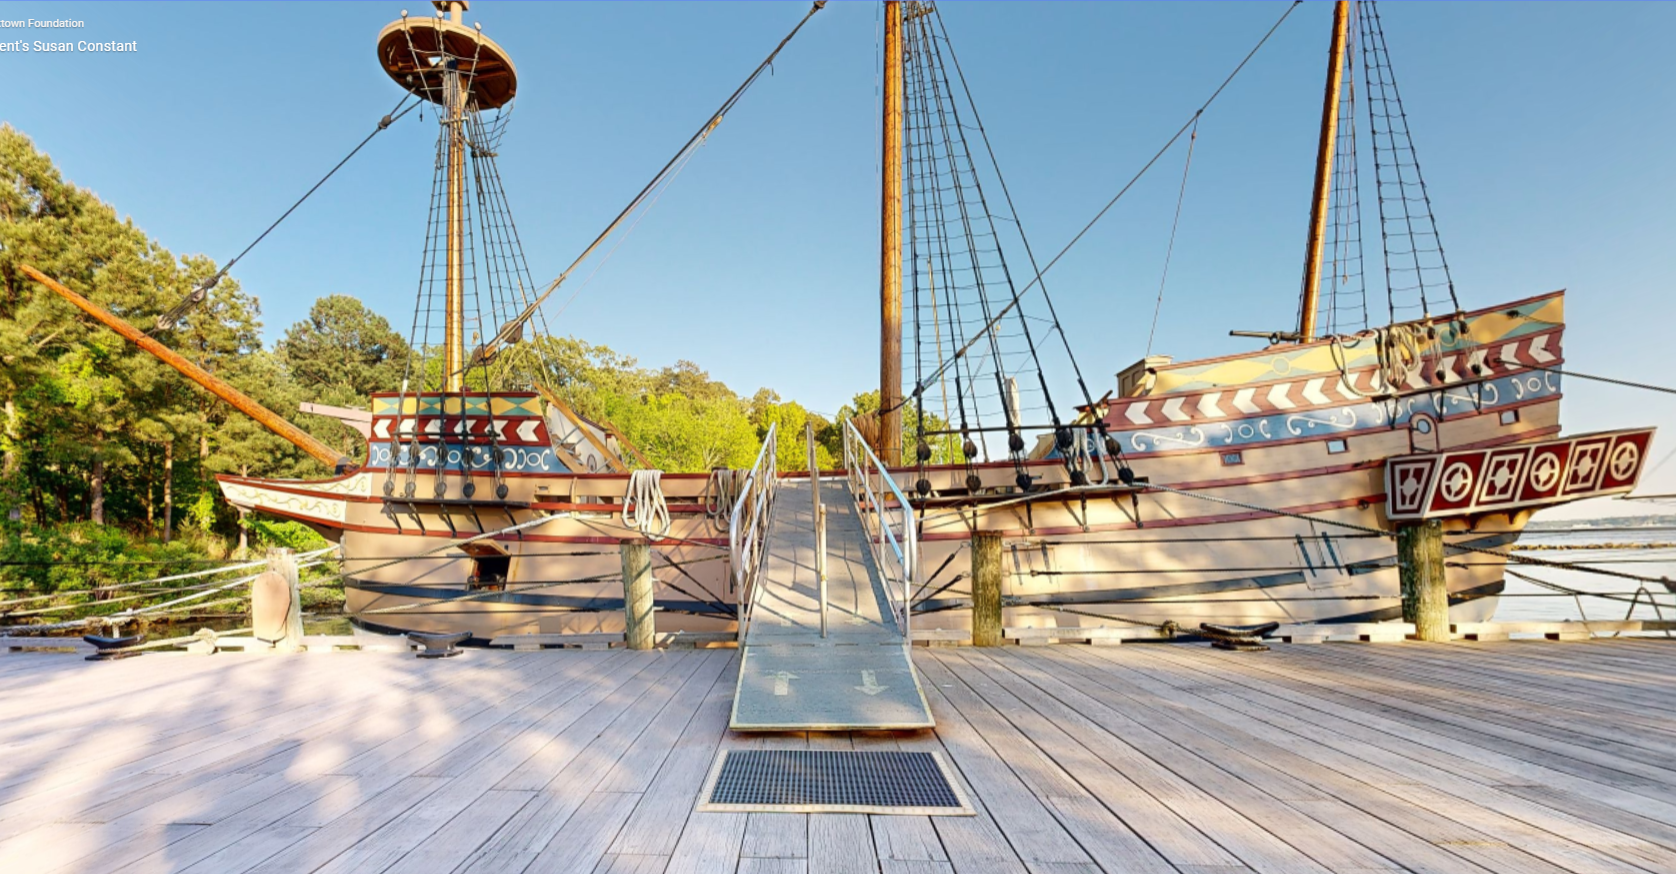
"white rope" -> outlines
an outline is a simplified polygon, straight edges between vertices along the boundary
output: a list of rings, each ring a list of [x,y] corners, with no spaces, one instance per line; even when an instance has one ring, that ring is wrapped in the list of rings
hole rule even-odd
[[[731,511],[738,498],[740,488],[747,472],[715,467],[711,472],[707,482],[703,500],[704,513],[715,531],[724,533],[728,531]]]
[[[644,535],[661,537],[670,530],[671,520],[661,485],[662,470],[650,469],[638,469],[631,472],[621,514],[624,526],[637,530]]]
[[[1374,329],[1372,335],[1378,361],[1373,392],[1364,392],[1355,386],[1350,374],[1342,336],[1329,337],[1329,346],[1334,364],[1340,374],[1343,387],[1358,397],[1377,397],[1383,393],[1400,391],[1424,360],[1422,345],[1425,329],[1419,325],[1399,324]]]
[[[1380,373],[1386,384],[1394,389],[1405,384],[1410,376],[1422,365],[1421,339],[1425,330],[1416,324],[1400,324],[1381,329],[1378,336],[1379,346]]]

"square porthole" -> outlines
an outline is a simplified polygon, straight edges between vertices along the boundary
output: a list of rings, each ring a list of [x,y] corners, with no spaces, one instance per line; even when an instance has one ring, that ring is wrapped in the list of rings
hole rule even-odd
[[[1348,448],[1346,440],[1342,439],[1329,439],[1326,444],[1328,454],[1340,454],[1346,452]]]
[[[1233,466],[1243,464],[1243,457],[1241,452],[1228,452],[1221,455],[1222,463],[1226,466]]]
[[[1517,409],[1509,409],[1501,412],[1499,418],[1500,424],[1505,426],[1515,424],[1520,421],[1519,412]]]

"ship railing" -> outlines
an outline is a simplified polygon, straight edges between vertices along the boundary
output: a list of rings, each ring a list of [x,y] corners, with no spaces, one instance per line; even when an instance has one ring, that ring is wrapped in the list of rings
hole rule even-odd
[[[919,585],[921,573],[917,525],[912,506],[892,476],[850,420],[844,423],[844,451],[846,471],[857,512],[901,634],[906,639],[910,638],[911,594]]]
[[[766,565],[768,528],[777,481],[777,424],[771,424],[755,462],[749,471],[729,516],[729,540],[731,572],[738,605],[737,639],[742,643],[745,639],[757,599],[756,590]]]

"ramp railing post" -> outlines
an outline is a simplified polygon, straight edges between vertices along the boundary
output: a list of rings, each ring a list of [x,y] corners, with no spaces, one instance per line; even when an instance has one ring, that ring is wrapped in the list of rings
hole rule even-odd
[[[814,563],[818,592],[822,639],[826,638],[828,629],[826,531],[826,512],[821,497],[821,477],[816,449],[815,434],[812,422],[806,421],[805,428],[806,435],[807,467],[810,476],[815,550]]]
[[[824,640],[827,636],[828,627],[827,564],[827,528],[826,524],[827,514],[825,506],[817,503],[815,523],[816,559],[816,573],[818,582],[821,630],[821,635]]]
[[[745,641],[756,601],[755,589],[767,559],[766,537],[777,479],[777,424],[771,424],[755,462],[747,474],[729,515],[729,544],[730,572],[735,582],[737,626],[736,636],[741,645]]]
[[[905,641],[911,641],[912,596],[921,577],[916,522],[911,504],[890,473],[862,438],[851,419],[845,422],[845,460],[860,523],[885,589],[886,597],[894,603],[898,598],[893,585],[900,580],[900,603],[891,605],[898,629]],[[891,508],[886,501],[895,501],[896,524],[892,525]],[[872,481],[875,475],[880,479],[876,490]]]

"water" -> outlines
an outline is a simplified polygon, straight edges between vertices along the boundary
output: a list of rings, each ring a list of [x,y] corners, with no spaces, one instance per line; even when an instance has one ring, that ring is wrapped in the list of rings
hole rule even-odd
[[[1645,582],[1576,570],[1509,563],[1506,591],[1493,617],[1497,621],[1538,621],[1660,619],[1659,610],[1647,604],[1647,594],[1657,597],[1665,619],[1676,619],[1676,597],[1660,582]],[[1676,548],[1656,546],[1676,543],[1676,528],[1650,528],[1554,531],[1526,531],[1513,552],[1537,560],[1572,563],[1644,577],[1676,579]],[[1642,586],[1646,591],[1631,613],[1629,600],[1618,601],[1595,597],[1558,596],[1540,586],[1518,579],[1513,573],[1586,592],[1613,593],[1629,598]],[[1628,548],[1563,548],[1622,544]],[[1450,561],[1474,561],[1472,556],[1461,556]],[[1530,550],[1533,545],[1550,547]]]

